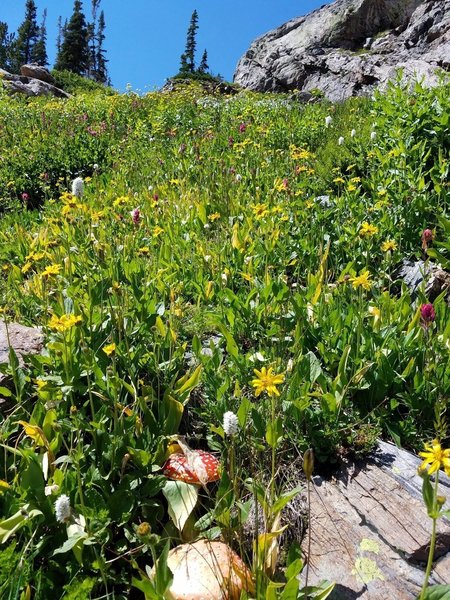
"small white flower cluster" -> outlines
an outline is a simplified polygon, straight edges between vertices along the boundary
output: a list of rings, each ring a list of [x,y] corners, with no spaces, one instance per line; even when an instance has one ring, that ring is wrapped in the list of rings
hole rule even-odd
[[[223,428],[226,435],[231,436],[235,435],[238,431],[239,427],[239,423],[238,418],[233,412],[227,411],[223,417]]]
[[[325,119],[325,125],[327,128],[331,125],[332,121],[332,118],[329,114]]]
[[[57,522],[66,523],[71,519],[72,514],[72,510],[70,504],[70,500],[68,496],[63,494],[56,499],[55,506],[55,510]]]
[[[84,182],[82,178],[78,177],[73,180],[72,185],[72,195],[78,198],[82,197],[84,193]]]

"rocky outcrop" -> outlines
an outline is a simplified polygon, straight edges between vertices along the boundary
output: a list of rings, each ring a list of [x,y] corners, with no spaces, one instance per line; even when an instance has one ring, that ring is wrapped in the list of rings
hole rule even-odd
[[[12,93],[20,93],[31,97],[36,96],[53,96],[61,98],[69,98],[70,94],[51,84],[38,78],[24,75],[18,75],[12,74],[0,68],[0,82],[3,82],[7,90]]]
[[[55,79],[51,74],[48,69],[37,64],[33,63],[23,65],[20,69],[21,75],[39,80],[50,84],[55,86]]]
[[[336,101],[355,95],[371,94],[376,86],[385,86],[402,67],[404,78],[423,78],[425,85],[435,85],[439,80],[439,70],[450,70],[450,2],[446,0],[337,0],[305,16],[294,19],[257,39],[239,61],[233,80],[243,87],[259,91],[320,90],[330,99]]]

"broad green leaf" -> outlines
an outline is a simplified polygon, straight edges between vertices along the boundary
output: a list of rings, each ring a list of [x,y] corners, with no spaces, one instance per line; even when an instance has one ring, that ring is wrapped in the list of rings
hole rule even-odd
[[[423,600],[450,600],[450,585],[436,585],[428,587],[425,593]]]
[[[181,532],[188,518],[194,509],[197,502],[198,494],[198,487],[181,481],[168,481],[162,491],[168,503],[168,509],[169,515],[177,528]]]
[[[26,504],[18,511],[13,515],[7,519],[0,521],[0,543],[4,543],[23,525],[31,519],[44,514],[40,510],[34,509],[29,510],[29,504]]]

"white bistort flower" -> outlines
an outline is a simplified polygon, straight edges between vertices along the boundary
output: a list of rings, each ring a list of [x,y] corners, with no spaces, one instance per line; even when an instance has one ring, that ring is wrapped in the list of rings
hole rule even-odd
[[[55,510],[57,522],[66,523],[71,519],[72,513],[70,504],[70,500],[68,496],[63,494],[56,499],[55,506]]]
[[[226,435],[231,436],[235,435],[238,431],[239,427],[239,423],[238,418],[233,412],[227,411],[223,417],[223,428]]]
[[[84,191],[84,182],[82,178],[78,177],[73,180],[72,185],[72,195],[78,198],[82,198]]]
[[[377,135],[375,131],[372,131],[370,136],[371,138],[371,140],[375,140]]]
[[[352,138],[355,137],[356,133],[356,130],[354,129],[352,129],[350,135]]]
[[[332,122],[332,118],[329,114],[325,119],[325,123],[326,127],[329,127]]]
[[[341,135],[338,139],[338,145],[340,146],[344,144],[344,137],[342,136]]]

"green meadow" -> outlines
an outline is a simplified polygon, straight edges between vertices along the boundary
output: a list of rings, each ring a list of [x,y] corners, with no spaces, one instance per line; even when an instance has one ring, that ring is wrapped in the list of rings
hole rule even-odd
[[[201,538],[226,541],[249,566],[253,582],[241,598],[307,598],[296,578],[304,563],[298,544],[282,545],[281,519],[284,506],[307,487],[301,459],[310,447],[315,453],[315,472],[329,472],[343,459],[364,456],[382,437],[417,453],[434,438],[449,446],[447,426],[450,379],[450,308],[444,293],[430,301],[422,285],[414,293],[395,275],[403,258],[450,268],[449,161],[450,83],[434,89],[392,87],[385,93],[335,104],[322,100],[305,105],[290,96],[240,92],[234,95],[210,95],[194,82],[173,93],[119,94],[99,87],[75,88],[70,100],[11,97],[0,89],[0,308],[2,320],[42,328],[44,350],[19,366],[14,352],[1,368],[10,382],[0,389],[0,543],[0,597],[6,599],[163,598],[171,576],[164,562],[169,548]],[[217,483],[170,482],[162,468],[180,442],[188,459],[197,449],[213,453],[220,463]],[[249,543],[243,532],[251,517],[251,502],[262,505],[265,531]],[[222,421],[226,412],[234,412],[233,431]],[[326,585],[307,597],[326,598]],[[437,459],[450,473],[450,458]],[[159,556],[156,580],[149,572]]]

